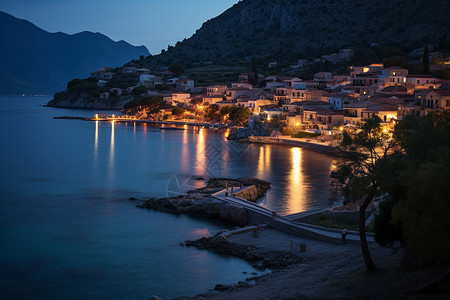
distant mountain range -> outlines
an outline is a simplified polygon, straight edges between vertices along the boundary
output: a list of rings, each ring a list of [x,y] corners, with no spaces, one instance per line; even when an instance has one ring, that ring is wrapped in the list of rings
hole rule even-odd
[[[408,1],[392,0],[244,0],[239,2],[219,16],[204,23],[202,27],[191,37],[182,41],[162,54],[147,59],[144,63],[150,67],[162,65],[210,62],[214,64],[224,64],[250,57],[268,61],[286,58],[291,60],[333,53],[342,48],[361,48],[372,43],[378,43],[386,47],[390,46],[416,48],[428,43],[437,44],[446,31],[450,36],[450,1],[434,0],[414,0]]]
[[[114,42],[106,36],[100,33],[84,32],[71,35],[63,33],[50,33],[41,29],[28,21],[0,12],[0,95],[29,94],[51,94],[57,91],[64,90],[68,81],[76,77],[84,78],[90,76],[90,72],[96,70],[102,66],[109,66],[113,67],[120,66],[133,59],[138,59],[141,55],[148,56],[150,51],[144,46],[133,46],[124,41]]]

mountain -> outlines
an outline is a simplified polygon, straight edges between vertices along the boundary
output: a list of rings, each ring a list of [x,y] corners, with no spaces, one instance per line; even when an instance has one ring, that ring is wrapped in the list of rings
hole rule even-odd
[[[356,48],[375,43],[385,46],[407,47],[416,48],[428,43],[437,44],[446,31],[450,31],[450,19],[448,15],[450,8],[450,1],[434,0],[415,0],[409,1],[393,0],[244,0],[238,3],[217,17],[208,21],[190,38],[186,39],[159,55],[146,60],[147,65],[164,65],[211,61],[215,64],[223,64],[249,57],[270,61],[282,58],[297,59],[333,53],[342,48]]]
[[[63,33],[50,33],[45,31],[25,20],[19,19],[0,11],[0,94],[49,94],[60,90],[64,90],[68,81],[77,77],[84,78],[90,76],[90,72],[104,66],[116,67],[140,56],[148,56],[149,52],[145,46],[135,47],[124,41],[115,42],[104,35],[99,33],[83,32],[71,35]]]

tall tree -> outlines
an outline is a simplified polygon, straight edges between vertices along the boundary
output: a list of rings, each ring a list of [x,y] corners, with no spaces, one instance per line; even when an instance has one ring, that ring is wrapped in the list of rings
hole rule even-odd
[[[450,224],[447,219],[450,214],[450,203],[449,199],[450,191],[450,110],[438,110],[423,118],[409,117],[397,126],[396,131],[398,139],[405,150],[404,170],[400,174],[399,178],[406,194],[398,200],[398,204],[392,208],[392,216],[395,223],[400,224],[403,230],[403,238],[407,247],[420,259],[427,262],[436,261],[450,260]]]
[[[425,46],[422,58],[422,61],[421,70],[423,74],[428,74],[430,70],[429,53],[428,48],[429,47]]]
[[[366,211],[372,201],[378,192],[383,181],[383,175],[390,157],[396,154],[399,150],[397,141],[387,134],[381,126],[381,119],[375,116],[369,119],[361,126],[361,130],[352,137],[345,131],[341,149],[343,154],[347,159],[346,163],[339,168],[340,179],[350,178],[350,180],[346,187],[345,194],[347,198],[352,201],[359,201],[359,234],[362,252],[367,271],[373,271],[376,267],[371,257],[366,236]]]

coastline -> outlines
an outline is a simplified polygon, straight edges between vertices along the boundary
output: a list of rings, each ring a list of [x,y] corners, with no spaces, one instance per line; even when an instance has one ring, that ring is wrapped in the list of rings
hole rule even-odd
[[[339,244],[301,238],[270,228],[261,231],[256,236],[252,231],[232,235],[214,246],[218,249],[232,249],[228,255],[239,253],[242,249],[255,256],[262,255],[261,260],[266,261],[271,261],[273,253],[278,253],[279,257],[289,258],[286,262],[272,268],[272,272],[259,277],[250,277],[244,282],[240,282],[233,285],[222,285],[218,283],[215,289],[202,294],[191,297],[182,296],[173,299],[179,300],[200,299],[226,300],[231,299],[359,299],[446,299],[447,293],[422,292],[423,287],[428,283],[449,271],[444,268],[408,270],[402,267],[403,248],[398,247],[384,248],[374,242],[369,244],[372,256],[378,268],[376,272],[369,273],[365,272],[363,260],[359,244],[355,243]],[[300,248],[301,243],[305,245],[306,251],[302,252]],[[291,258],[290,254],[291,242],[293,246]]]
[[[213,299],[217,300],[240,299],[244,298],[251,299],[380,299],[396,298],[421,299],[426,298],[445,299],[446,294],[437,294],[433,291],[426,292],[429,283],[448,272],[445,268],[423,269],[407,269],[401,265],[405,254],[402,246],[383,247],[374,242],[369,243],[371,254],[378,268],[376,272],[366,273],[359,243],[349,241],[345,243],[313,239],[290,234],[267,226],[247,226],[231,231],[225,229],[209,237],[203,237],[194,241],[189,240],[179,244],[183,247],[195,247],[226,256],[233,256],[246,260],[256,268],[271,271],[261,276],[249,274],[245,281],[240,281],[230,285],[217,282],[215,286],[205,293],[189,297],[183,296],[172,299],[183,300]],[[166,198],[146,200],[140,207],[165,211],[173,213],[184,213],[196,216],[217,218],[219,211],[226,214],[220,218],[232,225],[229,215],[239,215],[238,207],[224,209],[227,205],[212,203],[205,204],[201,199],[210,196],[221,185],[232,179],[213,179],[213,184],[204,188],[191,191],[186,195]],[[194,206],[198,195],[201,205],[197,207]],[[247,216],[247,224],[253,224]],[[388,289],[379,288],[388,285]]]

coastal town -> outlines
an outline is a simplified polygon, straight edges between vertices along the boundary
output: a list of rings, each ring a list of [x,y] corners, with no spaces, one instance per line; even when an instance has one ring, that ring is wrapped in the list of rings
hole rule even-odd
[[[299,132],[315,134],[330,139],[339,135],[345,129],[351,130],[357,128],[368,118],[377,116],[381,119],[384,132],[392,132],[396,121],[404,119],[406,115],[424,116],[437,109],[450,109],[450,80],[445,80],[428,74],[432,70],[449,68],[450,62],[444,53],[428,51],[428,46],[412,50],[415,56],[422,57],[419,61],[423,70],[422,74],[410,74],[408,69],[396,66],[385,67],[381,62],[363,66],[348,66],[347,75],[336,74],[329,72],[317,72],[311,80],[274,74],[265,76],[255,72],[241,73],[232,84],[218,84],[206,86],[197,86],[194,80],[168,70],[160,72],[153,72],[148,69],[135,67],[132,63],[114,70],[108,67],[103,67],[91,73],[91,77],[102,90],[98,95],[99,101],[119,99],[121,103],[132,103],[139,99],[145,99],[133,105],[125,104],[125,113],[134,119],[160,121],[183,121],[189,123],[210,123],[226,125],[248,125],[252,135],[255,124],[266,124],[265,135],[303,137]],[[352,58],[354,51],[350,49],[342,49],[337,53],[323,56],[314,60],[330,63],[345,62]],[[137,84],[124,88],[111,86],[112,79],[123,75],[136,79]],[[313,62],[303,59],[290,69],[303,69]],[[159,99],[159,104],[146,105],[145,98]],[[277,62],[271,62],[267,67],[272,68]],[[124,81],[116,85],[124,87]]]
[[[388,299],[450,299],[450,91],[450,1],[279,0],[163,1],[61,1],[56,5],[50,1],[4,1],[0,5],[1,37],[5,41],[0,48],[0,126],[4,143],[0,164],[5,173],[1,182],[2,254],[0,258],[0,299],[130,299],[171,300]]]

